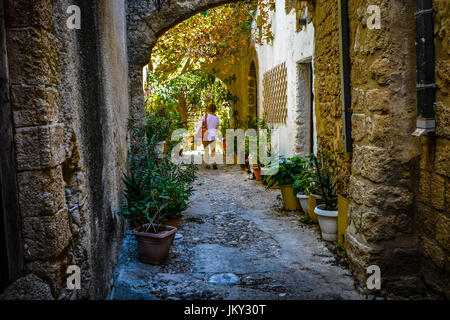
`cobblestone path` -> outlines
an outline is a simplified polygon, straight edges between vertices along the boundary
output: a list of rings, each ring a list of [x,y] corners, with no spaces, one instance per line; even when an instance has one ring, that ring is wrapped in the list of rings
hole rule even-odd
[[[111,299],[363,299],[349,271],[343,267],[335,255],[329,251],[334,247],[321,240],[318,227],[305,225],[300,222],[298,213],[290,213],[280,210],[279,190],[266,190],[260,181],[249,180],[247,174],[235,166],[225,166],[215,170],[200,169],[195,187],[196,191],[191,200],[191,207],[185,211],[178,231],[184,237],[174,241],[168,261],[159,267],[140,263],[137,258],[136,242],[133,236],[128,233],[124,240],[118,265],[116,268]]]

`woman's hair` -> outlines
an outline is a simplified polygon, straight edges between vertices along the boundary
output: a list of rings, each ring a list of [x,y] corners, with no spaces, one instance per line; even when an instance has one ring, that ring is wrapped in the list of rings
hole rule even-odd
[[[216,105],[213,103],[211,103],[208,108],[211,113],[215,113],[216,111]]]

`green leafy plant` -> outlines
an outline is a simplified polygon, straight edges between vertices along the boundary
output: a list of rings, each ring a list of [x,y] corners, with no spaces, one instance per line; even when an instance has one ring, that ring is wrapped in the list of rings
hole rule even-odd
[[[309,225],[313,224],[313,222],[309,216],[307,215],[301,215],[299,219],[301,223],[303,223]]]
[[[266,188],[270,188],[277,183],[281,186],[287,185],[292,186],[294,185],[296,176],[303,173],[305,170],[305,160],[302,156],[297,156],[287,159],[283,158],[276,160],[278,162],[273,162],[267,166],[269,175],[265,176],[264,181],[268,182],[267,183]],[[277,172],[271,175],[270,173],[272,170]],[[276,169],[278,165],[278,171]]]
[[[308,156],[309,160],[305,159],[304,166],[304,170],[295,176],[295,180],[293,184],[294,194],[301,193],[305,195],[315,194],[319,193],[317,182],[317,176],[316,171],[313,160],[314,154]]]
[[[319,187],[319,191],[323,201],[325,205],[325,209],[328,210],[333,211],[337,210],[337,193],[336,188],[338,171],[336,158],[331,157],[331,155],[327,153],[323,153],[320,162],[317,157],[313,157],[315,168],[316,168],[317,178],[316,182],[318,183]]]
[[[196,178],[196,171],[197,169],[195,165],[177,165],[172,163],[168,154],[161,157],[155,146],[155,142],[159,140],[162,133],[156,130],[156,127],[149,128],[149,121],[147,121],[147,126],[143,128],[133,128],[136,137],[142,138],[130,154],[129,162],[131,171],[131,175],[124,175],[125,195],[127,202],[121,205],[121,209],[118,214],[130,220],[134,228],[142,227],[144,224],[148,224],[148,228],[153,228],[153,232],[157,232],[161,225],[171,218],[180,217],[182,211],[187,208],[189,197],[192,195],[193,189],[192,185]]]

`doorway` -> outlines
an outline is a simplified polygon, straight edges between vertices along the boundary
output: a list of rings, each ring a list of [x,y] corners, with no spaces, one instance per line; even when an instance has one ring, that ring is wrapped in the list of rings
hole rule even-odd
[[[297,63],[297,91],[296,96],[297,106],[296,111],[297,117],[296,122],[297,128],[295,153],[304,155],[317,152],[317,144],[315,128],[314,91],[313,93],[313,72],[311,59]]]

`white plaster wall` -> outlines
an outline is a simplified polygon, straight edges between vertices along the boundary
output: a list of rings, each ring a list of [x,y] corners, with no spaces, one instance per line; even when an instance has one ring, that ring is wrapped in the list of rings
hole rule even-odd
[[[276,0],[276,10],[271,13],[272,29],[274,37],[272,44],[262,46],[256,45],[256,49],[258,60],[258,92],[259,116],[262,117],[263,111],[263,79],[264,73],[281,63],[285,62],[287,69],[287,103],[288,113],[286,124],[276,124],[274,127],[280,129],[280,155],[289,156],[293,156],[295,148],[295,138],[297,130],[296,126],[297,84],[297,72],[296,63],[303,61],[312,61],[314,46],[314,28],[311,22],[300,32],[296,32],[296,15],[294,9],[287,15],[285,9],[285,0]],[[305,142],[307,146],[310,142]],[[307,149],[304,153],[308,153]]]

